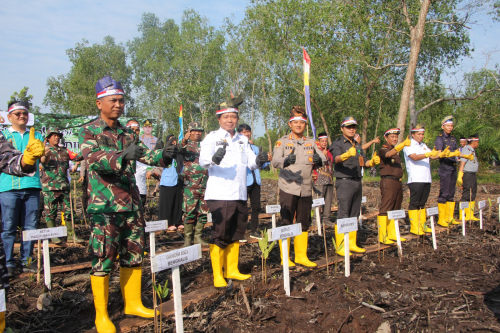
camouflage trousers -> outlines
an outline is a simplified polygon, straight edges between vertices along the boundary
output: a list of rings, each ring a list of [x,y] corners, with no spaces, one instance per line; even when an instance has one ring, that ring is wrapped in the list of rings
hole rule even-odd
[[[207,221],[208,207],[204,199],[204,195],[205,189],[191,189],[187,186],[184,187],[182,210],[184,214],[183,217],[183,222],[186,224],[196,224],[197,222],[206,223]]]
[[[89,241],[88,251],[92,257],[92,273],[97,275],[108,274],[112,271],[114,264],[119,254],[120,267],[132,267],[141,265],[143,259],[145,242],[144,237],[144,232],[145,223],[139,212],[121,212],[117,213],[89,214],[92,222],[93,228]]]
[[[63,211],[67,222],[71,216],[69,194],[69,190],[57,190],[55,191],[43,191],[43,196],[45,216],[45,221],[48,227],[55,226],[55,222],[57,217],[58,208],[61,204],[61,211]]]

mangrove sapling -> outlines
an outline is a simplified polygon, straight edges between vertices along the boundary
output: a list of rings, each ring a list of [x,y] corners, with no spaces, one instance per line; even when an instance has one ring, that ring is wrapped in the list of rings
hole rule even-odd
[[[335,239],[336,238],[332,237],[332,242],[334,246],[335,250],[335,251],[338,255],[339,250],[340,251],[344,248],[344,244],[343,240],[339,246],[336,245],[336,243]],[[337,271],[337,260],[334,260],[334,275]]]
[[[167,298],[169,294],[170,290],[167,286],[168,286],[168,280],[166,280],[164,285],[162,286],[160,283],[156,284],[154,280],[153,283],[153,288],[155,292],[153,296],[155,296],[154,299],[155,318],[156,320],[157,315],[156,311],[157,311],[157,302],[156,297],[158,297],[160,301],[160,305],[162,302],[162,300]],[[161,311],[158,311],[159,313],[159,327],[158,329],[158,324],[154,324],[155,332],[162,332],[162,315]]]
[[[262,275],[262,279],[265,284],[267,280],[266,262],[269,255],[271,251],[274,247],[276,243],[276,241],[274,241],[270,243],[268,241],[268,234],[267,229],[263,231],[261,231],[261,239],[259,239],[259,247],[261,251],[261,255]]]
[[[162,327],[162,316],[161,311],[158,311],[158,303],[157,298],[161,299],[160,300],[160,304],[161,304],[163,300],[167,298],[169,293],[170,293],[170,288],[167,287],[168,283],[168,279],[162,287],[161,283],[156,284],[154,277],[155,277],[153,272],[153,287],[154,291],[153,296],[153,307],[155,310],[155,318],[154,329],[155,333],[158,332],[163,332]],[[159,315],[160,319],[158,324],[158,321],[156,320]]]

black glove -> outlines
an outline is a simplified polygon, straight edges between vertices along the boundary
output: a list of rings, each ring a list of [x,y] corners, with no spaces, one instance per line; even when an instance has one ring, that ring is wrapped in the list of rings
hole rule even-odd
[[[219,165],[221,161],[225,155],[226,151],[226,145],[224,145],[224,146],[218,149],[215,153],[212,158],[212,161],[217,165]]]
[[[137,160],[144,156],[144,151],[145,149],[143,147],[139,146],[135,143],[131,143],[127,148],[123,150],[123,159],[128,160]]]
[[[266,152],[260,152],[256,157],[256,163],[259,168],[268,161],[268,153]]]
[[[284,168],[288,167],[290,165],[295,163],[296,161],[296,156],[293,152],[287,156],[284,161]]]
[[[178,151],[178,149],[177,145],[167,143],[167,144],[163,150],[163,152],[162,156],[164,160],[167,159],[173,159],[176,155]]]
[[[321,157],[316,153],[314,153],[313,156],[313,164],[320,167],[323,165]]]

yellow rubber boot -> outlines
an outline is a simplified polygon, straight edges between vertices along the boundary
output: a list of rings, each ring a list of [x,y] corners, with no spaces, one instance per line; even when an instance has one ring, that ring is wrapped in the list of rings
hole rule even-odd
[[[423,235],[426,233],[424,233],[420,223],[420,217],[419,210],[410,210],[409,209],[408,214],[410,221],[410,233],[417,235]]]
[[[358,247],[356,243],[357,239],[357,231],[355,231],[349,233],[349,250],[356,253],[365,253],[366,251],[366,249],[359,247]]]
[[[393,241],[397,241],[396,229],[395,225],[395,221],[396,220],[393,219],[389,220],[387,227],[388,238]],[[400,241],[402,242],[407,240],[400,235],[400,236]]]
[[[454,219],[454,214],[455,202],[447,202],[447,210],[448,222],[452,224],[458,225],[462,223]],[[461,221],[461,216],[460,219]]]
[[[468,220],[475,221],[480,221],[480,219],[475,217],[474,214],[475,201],[471,201],[470,203],[469,201],[469,208],[465,211],[468,212],[468,215],[466,215],[466,219]]]
[[[432,231],[432,229],[427,226],[426,223],[427,218],[426,211],[425,209],[420,209],[419,211],[420,217],[420,221],[421,227],[425,234],[426,233],[431,233]]]
[[[294,267],[296,266],[294,262],[292,261],[291,261],[289,253],[290,253],[290,238],[287,239],[288,251],[288,263],[289,267]],[[281,259],[281,260],[280,264],[283,265],[283,257],[282,244],[282,240],[279,240],[280,255]]]
[[[124,303],[124,313],[128,315],[133,315],[145,318],[154,318],[154,310],[144,307],[141,298],[141,291],[142,267],[120,267],[120,285]]]
[[[242,280],[246,280],[252,276],[249,274],[244,274],[240,273],[238,268],[239,250],[239,242],[234,242],[226,247],[224,251],[225,260],[224,261],[225,273],[224,277],[229,279]]]
[[[378,215],[377,218],[379,229],[379,242],[383,244],[390,245],[395,243],[389,239],[388,236],[387,232],[388,222],[388,217],[386,216]]]
[[[298,264],[308,267],[315,267],[318,265],[317,264],[309,260],[307,256],[308,240],[308,232],[303,232],[297,236],[294,237],[294,247],[295,259],[295,263]]]
[[[335,224],[335,235],[336,249],[336,253],[341,256],[345,256],[344,236],[344,234],[338,234],[337,224]],[[350,255],[351,255],[350,251],[349,254]]]
[[[95,325],[98,333],[115,333],[116,329],[114,325],[109,318],[107,309],[109,290],[109,275],[103,276],[97,276],[91,275],[91,285],[96,313]]]
[[[442,226],[443,227],[449,227],[449,224],[447,218],[447,204],[445,203],[438,203],[438,225]]]
[[[3,333],[5,329],[6,324],[5,323],[5,314],[7,313],[3,312],[0,312],[0,333]]]
[[[223,276],[224,255],[224,251],[225,250],[214,244],[210,244],[210,251],[211,261],[214,279],[214,286],[219,288],[220,287],[226,287],[227,283]]]

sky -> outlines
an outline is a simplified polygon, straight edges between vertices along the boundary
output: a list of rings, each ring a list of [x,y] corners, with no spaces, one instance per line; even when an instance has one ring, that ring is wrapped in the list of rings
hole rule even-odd
[[[137,28],[143,13],[152,12],[162,20],[171,18],[179,23],[184,10],[193,9],[209,19],[210,25],[221,26],[226,16],[237,22],[242,19],[246,8],[249,4],[249,0],[210,0],[206,1],[198,0],[169,1],[163,0],[145,0],[141,1],[123,0],[119,2],[93,1],[83,0],[77,1],[45,0],[33,1],[3,0],[0,9],[0,109],[5,110],[7,102],[13,92],[28,86],[30,92],[34,97],[34,104],[40,106],[43,111],[49,111],[42,103],[46,90],[46,82],[49,77],[67,73],[70,68],[70,63],[66,54],[66,50],[73,47],[84,38],[92,43],[101,43],[105,36],[112,35],[118,43],[125,43],[138,35]],[[464,72],[480,69],[484,67],[491,68],[500,63],[500,22],[493,22],[484,11],[473,16],[476,23],[470,25],[471,46],[475,49],[471,57],[464,59],[458,69],[448,70],[444,82],[452,86],[459,86]]]

